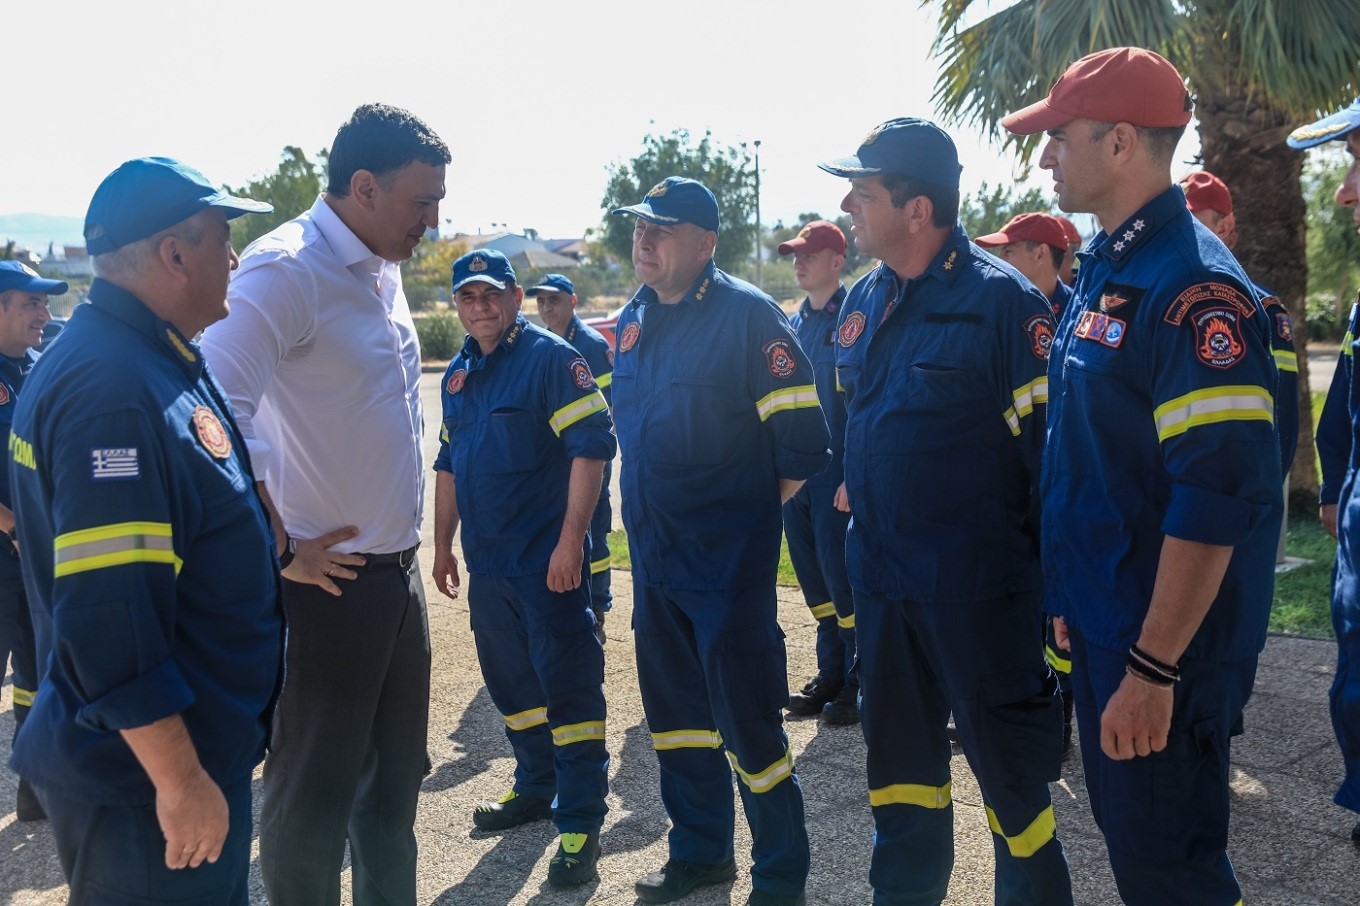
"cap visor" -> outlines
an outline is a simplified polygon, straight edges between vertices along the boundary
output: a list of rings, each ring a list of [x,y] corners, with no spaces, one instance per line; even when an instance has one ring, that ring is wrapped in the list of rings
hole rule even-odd
[[[1353,107],[1294,130],[1286,139],[1286,145],[1297,150],[1304,150],[1334,140],[1341,140],[1352,130],[1360,127],[1360,111]]]
[[[1002,246],[1011,243],[1013,240],[1007,235],[1003,231],[974,238],[973,242],[980,247],[987,248],[992,248]]]
[[[218,198],[211,202],[209,206],[223,208],[229,212],[228,219],[251,213],[268,213],[274,211],[274,207],[271,203],[262,202],[252,199],[223,194]]]
[[[487,283],[499,289],[505,289],[508,284],[506,282],[497,280],[489,276],[480,275],[472,275],[465,278],[452,286],[452,292],[456,293],[460,288],[469,283],[474,282],[482,282]]]
[[[808,244],[806,239],[796,238],[780,244],[777,248],[777,254],[782,257],[794,253]]]
[[[880,174],[885,171],[881,168],[863,167],[863,162],[857,157],[848,157],[817,165],[820,169],[838,177],[851,179]]]
[[[547,284],[540,284],[526,289],[526,295],[534,296],[541,291],[546,292],[563,291],[558,287]]]
[[[657,213],[648,205],[644,203],[615,209],[612,213],[616,215],[634,215],[653,223],[665,225],[673,225],[681,222],[680,218],[664,216]]]
[[[1005,117],[1001,121],[1002,126],[1014,135],[1028,135],[1047,131],[1072,121],[1074,117],[1053,109],[1046,98]]]

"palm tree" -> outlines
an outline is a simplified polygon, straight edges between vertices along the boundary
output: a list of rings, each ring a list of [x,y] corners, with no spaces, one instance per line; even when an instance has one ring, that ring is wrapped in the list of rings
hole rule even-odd
[[[1311,412],[1307,365],[1304,302],[1307,277],[1301,175],[1304,157],[1283,144],[1288,131],[1322,112],[1338,108],[1360,93],[1360,22],[1354,0],[1023,0],[971,24],[974,0],[922,0],[922,6],[939,8],[936,49],[943,61],[933,100],[947,119],[973,124],[1029,160],[1038,146],[1039,137],[1015,138],[999,128],[1001,117],[1041,98],[1073,59],[1113,46],[1140,46],[1158,51],[1172,61],[1187,79],[1195,99],[1204,167],[1222,178],[1232,190],[1239,235],[1236,253],[1254,280],[1275,290],[1292,314],[1299,354],[1301,413]],[[1308,453],[1296,457],[1290,484],[1294,496],[1317,499],[1311,419],[1301,417],[1300,448]]]

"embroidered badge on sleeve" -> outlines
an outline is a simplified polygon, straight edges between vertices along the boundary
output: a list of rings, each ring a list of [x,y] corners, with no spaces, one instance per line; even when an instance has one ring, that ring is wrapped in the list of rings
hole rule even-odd
[[[767,359],[770,373],[777,378],[786,378],[792,375],[797,369],[797,363],[790,346],[790,342],[785,339],[777,339],[769,342],[763,346],[763,351]]]
[[[1048,360],[1054,334],[1052,320],[1046,315],[1035,315],[1024,321],[1024,328],[1029,338],[1032,352],[1036,357],[1042,360]]]
[[[853,346],[864,330],[866,321],[865,315],[861,312],[857,311],[850,313],[840,327],[839,336],[839,343],[844,349]]]
[[[572,360],[568,365],[574,383],[580,390],[590,390],[594,388],[595,382],[588,366],[584,359],[579,357]]]
[[[446,389],[449,394],[457,394],[463,387],[468,372],[464,369],[460,368],[452,372],[446,384]]]
[[[630,351],[637,343],[640,333],[640,325],[636,322],[632,322],[625,327],[619,339],[619,350],[625,353]]]
[[[132,480],[140,477],[139,461],[137,448],[96,448],[91,450],[92,479],[98,481],[121,480]]]

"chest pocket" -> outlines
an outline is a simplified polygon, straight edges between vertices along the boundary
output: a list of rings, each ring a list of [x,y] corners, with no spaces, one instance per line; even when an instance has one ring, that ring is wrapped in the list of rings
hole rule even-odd
[[[673,380],[666,390],[666,398],[654,412],[648,423],[647,447],[653,462],[666,465],[711,466],[722,464],[747,432],[754,432],[758,418],[754,406],[735,385],[712,380],[689,378]]]
[[[507,475],[532,471],[538,467],[544,452],[547,428],[538,414],[527,410],[503,408],[492,411],[487,417],[480,449],[476,450],[472,462],[473,472],[489,475]]]

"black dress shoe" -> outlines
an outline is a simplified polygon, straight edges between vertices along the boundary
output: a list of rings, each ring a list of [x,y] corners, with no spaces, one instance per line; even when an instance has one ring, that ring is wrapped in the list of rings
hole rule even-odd
[[[19,779],[16,800],[16,817],[19,822],[31,822],[45,820],[47,815],[30,784],[25,780]]]
[[[860,723],[860,714],[858,704],[858,687],[847,686],[843,687],[833,700],[827,703],[822,709],[821,716],[822,721],[829,725],[846,726]]]
[[[844,685],[843,677],[829,677],[819,674],[811,679],[801,691],[790,695],[787,709],[790,714],[797,716],[814,716],[820,714],[824,706],[836,697]]]
[[[558,851],[550,862],[548,872],[548,883],[555,888],[566,888],[575,887],[598,878],[597,864],[600,852],[599,833],[562,833],[560,838]]]
[[[649,903],[667,903],[682,898],[700,887],[708,886],[733,880],[736,874],[735,861],[731,858],[722,863],[710,864],[687,862],[672,859],[658,872],[650,873],[635,883],[635,893],[640,900]]]
[[[746,906],[806,906],[806,895],[801,892],[795,895],[781,895],[762,890],[754,887],[746,902]]]
[[[537,797],[521,796],[512,791],[496,802],[483,802],[474,809],[473,820],[478,829],[488,831],[502,831],[531,822],[552,818],[551,800]]]

